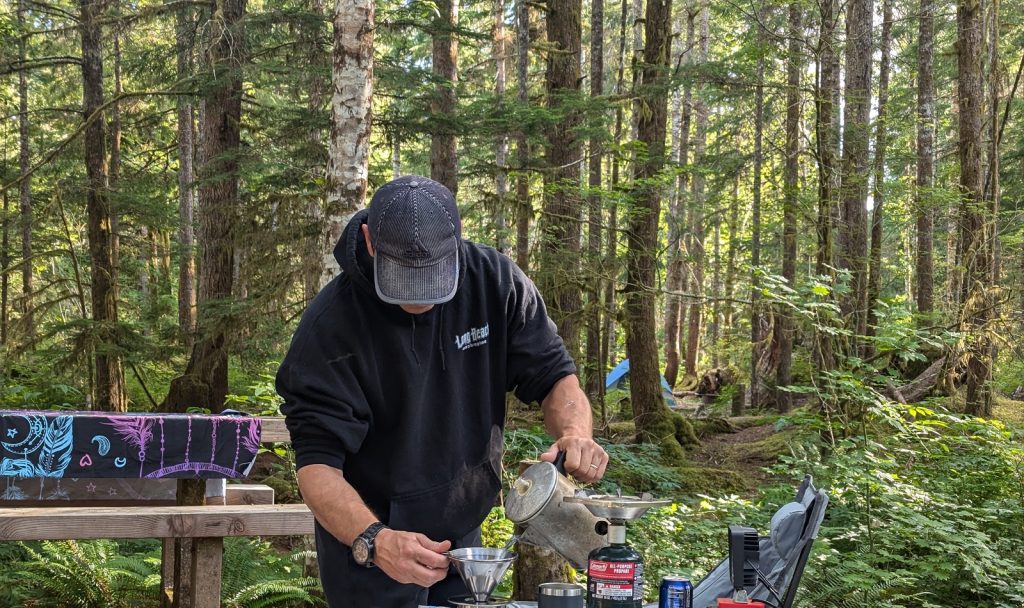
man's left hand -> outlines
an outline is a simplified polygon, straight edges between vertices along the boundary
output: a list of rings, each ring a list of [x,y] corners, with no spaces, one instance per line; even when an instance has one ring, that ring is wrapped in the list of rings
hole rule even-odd
[[[609,458],[604,449],[592,438],[575,436],[564,436],[559,439],[545,452],[538,457],[541,461],[554,462],[558,452],[562,450],[566,452],[565,465],[566,472],[582,482],[588,483],[597,481],[602,478],[606,470]]]

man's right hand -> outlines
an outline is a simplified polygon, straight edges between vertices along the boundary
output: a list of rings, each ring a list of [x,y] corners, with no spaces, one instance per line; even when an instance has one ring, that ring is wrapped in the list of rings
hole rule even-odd
[[[405,584],[411,583],[424,587],[429,587],[445,578],[448,572],[449,560],[443,553],[451,548],[451,541],[436,542],[419,533],[400,531],[385,528],[375,537],[375,565],[395,581]]]

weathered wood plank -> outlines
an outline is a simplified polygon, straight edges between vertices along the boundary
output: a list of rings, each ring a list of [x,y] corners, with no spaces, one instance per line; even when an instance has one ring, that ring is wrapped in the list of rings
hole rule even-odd
[[[273,488],[269,486],[261,484],[228,484],[226,487],[225,504],[230,505],[253,505],[274,504],[275,492]]]
[[[223,538],[197,538],[192,541],[191,554],[191,589],[192,595],[191,607],[196,608],[220,608],[221,578],[222,574]]]
[[[285,425],[285,421],[284,417],[278,416],[268,416],[264,417],[260,417],[261,423],[261,443],[290,442],[290,435]]]
[[[185,506],[103,508],[89,507],[68,507],[0,509],[0,540],[45,540],[123,538],[202,538],[236,536],[265,536],[304,535],[313,533],[313,516],[305,505]]]

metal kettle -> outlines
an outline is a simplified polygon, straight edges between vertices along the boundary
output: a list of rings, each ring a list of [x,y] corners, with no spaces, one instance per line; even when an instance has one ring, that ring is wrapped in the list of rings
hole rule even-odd
[[[608,545],[607,537],[596,532],[596,526],[601,520],[590,512],[585,506],[562,500],[576,495],[577,489],[564,473],[565,452],[560,451],[554,463],[539,462],[530,466],[513,482],[505,500],[505,513],[508,518],[525,529],[520,537],[520,541],[552,549],[570,562],[577,569],[587,568],[589,554],[594,550]]]

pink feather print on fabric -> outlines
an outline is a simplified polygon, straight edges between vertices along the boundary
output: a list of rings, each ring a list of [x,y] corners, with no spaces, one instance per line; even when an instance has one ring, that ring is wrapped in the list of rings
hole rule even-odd
[[[153,436],[152,430],[154,419],[149,417],[129,417],[127,418],[112,418],[108,423],[126,443],[138,450],[138,457],[140,461],[140,478],[142,476],[147,443],[152,440]]]
[[[257,418],[250,420],[247,434],[242,437],[242,444],[245,449],[251,453],[256,454],[259,447],[261,435],[261,421]]]

